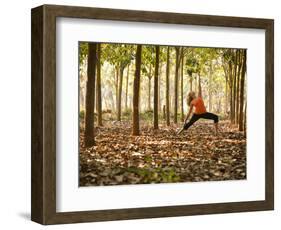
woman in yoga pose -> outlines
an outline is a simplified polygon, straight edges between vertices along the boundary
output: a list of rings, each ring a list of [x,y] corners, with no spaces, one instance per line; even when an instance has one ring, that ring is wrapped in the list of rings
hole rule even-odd
[[[190,127],[198,120],[201,118],[205,119],[209,119],[214,121],[215,133],[217,136],[218,128],[218,120],[219,120],[217,115],[212,113],[207,112],[206,108],[205,107],[204,102],[202,98],[201,86],[200,79],[199,80],[199,90],[197,98],[196,95],[194,91],[189,92],[188,96],[187,101],[189,108],[189,110],[185,119],[184,124],[184,126],[176,133],[179,134],[183,132],[183,131],[188,129]],[[187,122],[187,121],[192,113],[193,112],[193,108],[195,108],[195,110],[189,122]]]

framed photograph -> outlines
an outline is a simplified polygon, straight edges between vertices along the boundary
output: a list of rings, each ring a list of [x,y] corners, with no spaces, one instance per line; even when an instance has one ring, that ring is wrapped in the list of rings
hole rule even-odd
[[[268,19],[248,18],[110,9],[51,5],[44,5],[32,9],[32,143],[32,190],[31,220],[43,224],[53,224],[101,221],[209,214],[266,210],[274,210],[274,20]]]

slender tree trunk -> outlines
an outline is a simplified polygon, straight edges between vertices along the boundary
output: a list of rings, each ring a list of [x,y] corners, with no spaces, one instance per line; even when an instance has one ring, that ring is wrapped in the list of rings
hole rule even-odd
[[[244,125],[244,135],[246,138],[247,128],[246,127],[247,123],[247,119],[246,121],[247,117],[247,101],[245,104],[244,119],[244,123],[243,121]]]
[[[244,99],[244,85],[245,81],[246,67],[246,50],[244,50],[243,53],[242,70],[240,82],[240,106],[239,111],[240,109],[239,116],[239,131],[242,131],[244,127],[243,124],[243,115]]]
[[[152,76],[151,73],[152,69],[152,65],[150,63],[149,67],[148,80],[149,80],[148,85],[148,110],[150,111],[152,110],[151,105],[151,80]]]
[[[127,112],[128,109],[128,89],[129,77],[130,67],[130,63],[127,68],[127,74],[126,81],[126,85],[125,100],[125,106]]]
[[[225,86],[225,114],[229,113],[228,112],[228,102],[229,104],[228,97],[228,87],[227,83],[228,84],[226,79]]]
[[[181,120],[183,123],[184,119],[184,105],[183,100],[184,102],[183,97],[184,97],[183,92],[183,84],[184,68],[184,57],[182,54],[181,61],[181,88],[180,86],[181,92],[180,91],[181,95]]]
[[[79,90],[80,94],[80,111],[81,109],[84,110],[85,108],[85,92],[84,88],[80,86],[80,92]]]
[[[117,103],[118,101],[117,112],[117,121],[121,121],[121,106],[122,92],[123,76],[124,71],[124,67],[122,66],[121,65],[119,71],[120,71],[119,75],[119,79],[118,94],[118,98]]]
[[[225,115],[229,114],[228,113],[228,102],[229,104],[228,99],[228,74],[226,68],[226,67],[224,64],[223,66],[225,78],[225,99],[224,103],[225,101],[224,107],[225,105],[224,110]]]
[[[232,65],[230,62],[229,67],[229,78],[230,94],[230,119],[232,123],[233,120],[233,112],[234,114],[233,107],[233,76]]]
[[[193,84],[192,73],[189,80],[190,90],[191,91],[193,91]]]
[[[166,120],[166,107],[167,106],[163,105],[163,119]]]
[[[237,60],[238,54],[237,56],[237,51],[235,51],[235,57],[234,70],[234,74],[233,89],[233,110],[234,114],[233,112],[232,122],[235,123],[236,111],[236,102],[237,86],[236,82],[237,80]]]
[[[135,71],[133,90],[133,117],[132,134],[134,135],[138,135],[140,134],[139,121],[139,103],[140,85],[141,63],[142,45],[137,45],[136,57],[136,61],[135,66],[136,64]]]
[[[234,95],[235,87],[234,81],[235,75],[235,64],[234,66],[231,62],[229,65],[230,79],[230,87],[231,99],[230,103],[231,111],[231,121],[232,125],[234,123],[235,111],[234,103],[235,99]],[[233,50],[231,55],[235,56],[235,52]],[[235,60],[235,57],[234,58]]]
[[[95,90],[96,70],[96,66],[97,60],[96,55],[97,49],[96,51],[97,46],[96,43],[89,43],[88,52],[88,56],[87,77],[87,81],[86,102],[85,123],[85,134],[84,132],[85,140],[85,147],[89,147],[93,145],[94,145],[94,118],[95,98]]]
[[[212,66],[212,59],[210,65],[210,70],[208,76],[209,74],[208,79],[209,77],[208,81],[209,80],[208,92],[208,96],[209,100],[208,103],[209,110],[211,113],[212,109],[212,94],[211,90],[212,86],[212,76],[213,72],[211,71],[213,71]]]
[[[159,46],[156,46],[156,59],[155,68],[154,85],[154,117],[154,129],[158,129],[159,128],[158,125],[158,86],[159,80],[158,82],[159,66]]]
[[[175,73],[174,90],[174,123],[177,123],[177,119],[178,99],[178,80],[179,64],[179,47],[174,48],[176,49],[176,64]]]
[[[148,79],[148,110],[152,111],[151,110],[151,76],[149,76]]]
[[[166,72],[166,123],[168,127],[170,124],[170,103],[169,99],[170,95],[168,94],[170,94],[169,90],[170,92],[169,85],[169,78],[170,74],[169,76],[170,68],[170,62],[169,51],[170,49],[171,48],[167,47],[167,55]]]
[[[116,113],[118,110],[118,90],[119,74],[119,68],[117,65],[115,68],[115,103]]]
[[[151,105],[151,76],[149,76],[148,79],[149,80],[148,83],[148,110],[151,111],[152,110]]]
[[[98,122],[98,126],[102,126],[102,104],[101,87],[101,64],[100,60],[101,56],[101,44],[97,44],[97,106]]]
[[[242,54],[239,49],[238,52],[238,58],[239,56],[238,61],[239,59],[238,64],[237,81],[237,86],[236,103],[236,112],[235,123],[238,124],[239,124],[239,116],[240,108],[239,110],[240,96],[240,85],[241,71],[242,61],[241,56],[242,58]]]
[[[161,94],[160,90],[161,80],[161,72],[162,74],[161,69],[161,64],[159,59],[159,66],[158,70],[159,68],[158,75],[158,110],[160,114],[161,112],[161,99],[160,94]],[[160,51],[160,48],[159,49]]]

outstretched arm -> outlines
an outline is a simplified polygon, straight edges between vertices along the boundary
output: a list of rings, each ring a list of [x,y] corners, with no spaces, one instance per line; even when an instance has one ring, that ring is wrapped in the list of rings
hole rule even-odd
[[[189,112],[188,112],[186,117],[184,121],[185,124],[186,122],[189,118],[191,114],[193,109],[193,105],[191,103],[189,110]]]

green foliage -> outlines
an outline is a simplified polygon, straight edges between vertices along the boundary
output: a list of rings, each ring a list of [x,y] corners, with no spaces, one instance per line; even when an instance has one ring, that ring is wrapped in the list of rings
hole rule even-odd
[[[81,66],[82,62],[87,58],[88,52],[88,43],[86,42],[79,42],[79,66]]]
[[[124,69],[128,64],[130,64],[133,59],[134,59],[135,45],[121,44],[104,44],[102,47],[102,58],[101,56],[102,62],[106,61],[110,63],[112,65],[116,67]]]
[[[142,62],[141,69],[142,75],[144,75],[148,77],[152,77],[154,75],[155,61],[155,46],[148,45],[150,46],[143,46],[142,51]]]
[[[156,46],[152,45],[145,45],[147,46],[143,46],[142,53],[142,65],[141,67],[142,75],[149,77],[155,76],[154,75],[156,59]],[[167,53],[167,47],[165,46],[159,46],[159,62],[165,62],[167,57],[166,51]]]
[[[199,71],[199,64],[198,60],[194,57],[190,55],[190,56],[187,57],[185,62],[186,70],[187,74],[191,77],[193,73],[198,73]]]

